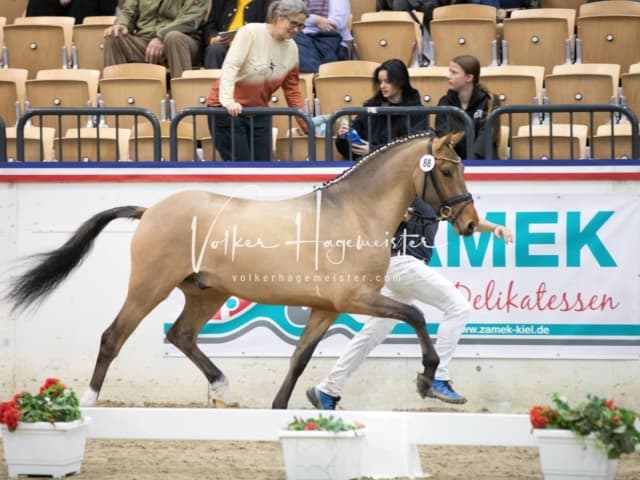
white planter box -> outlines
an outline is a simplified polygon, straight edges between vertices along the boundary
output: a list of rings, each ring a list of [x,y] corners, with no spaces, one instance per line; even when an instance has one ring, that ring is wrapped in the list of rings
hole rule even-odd
[[[538,439],[541,467],[545,480],[614,480],[617,467],[617,460],[609,460],[604,452],[596,447],[594,438],[591,436],[581,439],[568,430],[550,429],[534,429],[533,434]]]
[[[279,436],[283,449],[287,480],[344,480],[362,477],[362,456],[364,448],[365,434],[364,428],[353,431],[335,433],[322,431],[294,431],[284,430],[280,431]]]
[[[82,460],[84,455],[88,426],[91,422],[90,418],[71,422],[60,422],[52,424],[45,422],[27,423],[19,422],[17,430],[9,432],[5,424],[1,425],[2,439],[9,478],[21,475],[50,475],[54,478],[62,478],[71,473],[80,472]]]

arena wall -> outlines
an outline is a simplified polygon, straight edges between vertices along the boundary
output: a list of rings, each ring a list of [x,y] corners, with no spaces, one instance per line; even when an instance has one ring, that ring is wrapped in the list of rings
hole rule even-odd
[[[295,169],[246,176],[246,170],[226,169],[225,174],[202,169],[192,173],[184,169],[139,172],[122,169],[105,173],[99,169],[60,170],[1,169],[0,208],[4,221],[0,223],[0,262],[5,282],[16,272],[16,261],[24,256],[57,247],[87,218],[98,211],[121,205],[150,205],[172,193],[187,189],[204,189],[220,193],[275,198],[309,192],[323,177],[329,177],[341,169],[334,167],[302,173]],[[81,393],[87,384],[95,362],[101,333],[110,324],[124,299],[129,269],[129,243],[137,222],[114,221],[98,239],[86,261],[37,309],[20,314],[11,311],[7,303],[0,303],[0,399],[24,388],[32,388],[46,377],[57,376]],[[457,389],[471,400],[459,411],[524,412],[533,404],[547,401],[549,393],[558,390],[578,399],[588,392],[615,397],[628,406],[640,409],[640,345],[637,337],[631,339],[630,353],[621,358],[552,358],[498,358],[465,356],[452,361],[452,375]],[[207,401],[207,383],[199,371],[184,357],[165,355],[163,324],[177,315],[176,305],[166,301],[155,309],[133,334],[109,370],[101,395],[102,402],[132,406],[151,405],[204,405]],[[526,176],[514,168],[467,168],[468,187],[477,196],[499,192],[507,194],[575,193],[593,196],[615,194],[640,196],[639,166],[624,168],[559,170],[555,177],[531,169]],[[417,357],[384,357],[369,359],[347,385],[341,404],[348,409],[408,409],[443,408],[440,402],[420,399],[415,390],[415,376],[420,367]],[[213,360],[226,374],[231,382],[232,399],[249,408],[268,408],[289,366],[287,357],[225,356]],[[314,357],[302,376],[289,404],[293,408],[307,408],[304,389],[320,380],[334,362],[335,357]],[[629,249],[636,249],[637,238],[629,238]]]

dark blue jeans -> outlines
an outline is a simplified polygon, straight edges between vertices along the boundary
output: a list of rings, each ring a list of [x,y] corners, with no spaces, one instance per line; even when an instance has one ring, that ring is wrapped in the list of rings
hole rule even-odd
[[[272,154],[272,124],[270,115],[257,115],[232,117],[228,115],[221,116],[211,116],[209,120],[210,124],[210,131],[214,139],[215,146],[223,160],[228,161],[232,160],[239,161],[270,161]]]

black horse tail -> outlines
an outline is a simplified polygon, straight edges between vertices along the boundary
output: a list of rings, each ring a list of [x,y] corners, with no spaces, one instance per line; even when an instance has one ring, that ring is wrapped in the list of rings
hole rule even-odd
[[[34,255],[29,259],[38,261],[37,265],[31,268],[20,276],[14,278],[5,297],[13,304],[12,311],[28,308],[34,301],[40,303],[49,294],[64,280],[73,269],[79,265],[92,247],[94,240],[111,221],[118,218],[140,219],[147,208],[134,206],[124,206],[106,210],[95,215],[83,223],[66,243],[57,249],[49,252]]]

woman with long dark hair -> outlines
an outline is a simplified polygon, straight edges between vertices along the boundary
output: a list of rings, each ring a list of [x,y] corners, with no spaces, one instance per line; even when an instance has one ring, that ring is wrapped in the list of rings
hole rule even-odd
[[[350,151],[347,136],[350,126],[346,123],[341,124],[337,132],[336,145],[339,152],[346,158],[357,158],[377,149],[393,140],[411,133],[415,133],[427,129],[427,115],[414,114],[410,115],[400,113],[392,115],[358,115],[351,127],[358,133],[362,143],[352,142]],[[375,95],[364,103],[364,107],[413,107],[421,105],[419,92],[411,85],[408,70],[404,63],[398,59],[391,59],[384,62],[375,70],[373,75],[378,87]]]

